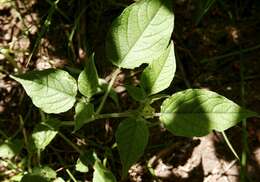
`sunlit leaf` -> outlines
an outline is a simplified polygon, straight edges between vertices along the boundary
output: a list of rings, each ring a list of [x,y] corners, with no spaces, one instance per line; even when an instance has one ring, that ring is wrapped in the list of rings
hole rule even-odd
[[[240,106],[224,97],[214,92],[203,89],[189,89],[184,91],[178,92],[174,94],[169,98],[164,101],[161,107],[161,114],[160,119],[165,125],[167,129],[176,135],[191,137],[192,136],[201,136],[206,135],[213,130],[219,131],[223,131],[235,125],[240,121],[244,119],[249,117],[256,116],[257,114],[242,108]]]
[[[171,34],[173,30],[174,20],[174,16],[172,10],[171,0],[142,0],[132,4],[126,8],[120,16],[112,23],[111,28],[108,34],[106,44],[106,50],[107,58],[115,65],[119,67],[126,68],[133,68],[137,67],[143,63],[149,63],[156,58],[158,58],[168,45],[170,40]]]
[[[173,43],[171,43],[168,48],[159,58],[154,60],[148,67],[146,67],[141,77],[141,86],[145,89],[146,93],[150,95],[155,94],[169,87],[174,77],[176,66],[175,60]]]
[[[32,136],[33,141],[36,148],[37,149],[41,151],[43,151],[50,143],[55,137],[58,132],[58,127],[59,121],[52,119],[50,119],[44,123],[40,123],[37,125],[36,126],[33,131]]]
[[[11,77],[20,83],[21,83],[24,88],[26,92],[31,98],[34,105],[38,107],[47,113],[59,113],[64,112],[68,110],[73,106],[76,99],[77,89],[77,85],[75,79],[71,76],[65,71],[57,69],[49,69],[41,71],[32,71],[25,74]]]
[[[114,176],[111,171],[110,171],[102,165],[102,163],[97,160],[94,165],[94,171],[93,178],[93,182],[116,182],[116,178]]]
[[[148,142],[149,133],[148,128],[146,124],[144,119],[140,118],[127,118],[119,124],[118,128],[116,132],[116,140],[119,152],[123,167],[123,171],[122,172],[124,178],[127,174],[128,170],[142,155]]]
[[[75,166],[76,171],[78,171],[84,173],[88,172],[89,170],[88,166],[83,163],[79,157]]]
[[[80,93],[87,97],[91,97],[95,94],[97,93],[98,87],[98,76],[96,68],[94,62],[94,55],[92,55],[87,61],[84,69],[80,74],[78,80],[78,86]]]
[[[7,141],[6,141],[1,144],[0,145],[0,158],[5,158],[10,159],[16,155],[20,152],[23,146],[23,144],[22,140],[16,139],[15,140]]]

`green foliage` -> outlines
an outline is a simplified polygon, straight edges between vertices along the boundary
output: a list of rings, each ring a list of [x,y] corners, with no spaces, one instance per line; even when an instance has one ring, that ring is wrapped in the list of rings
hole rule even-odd
[[[106,51],[108,59],[115,65],[119,67],[126,68],[133,68],[137,67],[143,63],[149,63],[160,56],[160,55],[166,48],[168,46],[173,28],[173,24],[174,18],[171,8],[171,0],[165,0],[164,1],[158,0],[143,0],[135,3],[126,8],[120,16],[114,21],[108,34],[106,45]]]
[[[13,158],[15,155],[19,153],[23,146],[23,144],[22,140],[16,139],[15,140],[7,141],[3,142],[0,146],[0,158],[9,159]]]
[[[47,166],[42,166],[44,167],[37,167],[32,170],[32,173],[31,173],[24,175],[22,179],[21,178],[21,182],[31,182],[35,181],[40,182],[48,182],[53,181],[56,177],[56,172],[54,170]]]
[[[101,162],[97,160],[94,165],[94,171],[93,178],[93,182],[116,182],[116,179],[112,173],[107,169],[105,167]]]
[[[90,103],[78,102],[75,108],[75,126],[74,131],[75,131],[81,128],[84,124],[88,123],[88,119],[89,119],[93,116],[94,112],[94,108],[93,104]]]
[[[171,83],[175,73],[176,68],[174,52],[173,43],[171,43],[167,50],[165,50],[163,54],[157,59],[156,59],[144,70],[142,75],[141,78],[141,85],[145,90],[148,95],[150,95],[155,94],[169,87],[170,83]]]
[[[34,105],[38,107],[47,113],[59,113],[67,111],[72,108],[76,100],[77,88],[76,80],[65,71],[56,69],[48,69],[41,71],[32,71],[22,75],[16,76],[11,77],[22,84],[26,92],[31,98]]]
[[[80,93],[89,98],[93,96],[93,95],[97,93],[99,84],[98,81],[98,76],[94,62],[94,55],[92,55],[87,61],[84,69],[80,74],[78,80],[78,86]]]
[[[154,122],[158,116],[163,125],[173,134],[188,137],[206,135],[213,130],[222,132],[235,125],[240,121],[249,117],[258,115],[241,107],[224,97],[214,92],[202,89],[190,89],[176,93],[162,102],[160,113],[156,113],[156,109],[152,103],[169,96],[160,93],[169,87],[175,75],[176,66],[174,50],[174,45],[171,39],[174,18],[170,0],[140,0],[127,7],[123,12],[112,24],[106,40],[106,58],[119,68],[113,75],[109,84],[103,79],[99,79],[94,62],[94,54],[88,59],[83,71],[79,74],[78,83],[68,72],[57,69],[49,69],[41,71],[34,71],[11,77],[23,85],[27,94],[31,97],[33,104],[47,113],[60,113],[68,111],[75,105],[74,121],[68,122],[63,122],[52,119],[44,120],[46,115],[42,114],[43,121],[35,127],[32,133],[32,139],[37,150],[42,151],[48,146],[58,133],[80,154],[75,167],[76,171],[87,173],[90,167],[94,168],[93,182],[115,182],[117,178],[106,168],[108,160],[105,155],[103,164],[96,156],[87,154],[58,132],[60,125],[65,126],[72,123],[75,132],[88,123],[100,119],[126,117],[119,124],[115,134],[116,144],[122,164],[122,178],[126,177],[130,167],[140,159],[144,152],[148,143],[149,135],[148,124],[155,124],[149,122],[150,118]],[[124,85],[128,93],[138,105],[135,110],[128,110],[121,113],[110,113],[100,114],[108,96],[113,100],[120,109],[120,104],[117,93],[111,88],[113,85],[120,68],[133,69],[144,63],[148,64],[141,75],[139,86]],[[48,167],[42,167],[24,176],[21,181],[48,181],[53,180],[64,181],[56,177],[56,173]],[[0,146],[0,157],[11,158],[19,151],[9,140]]]
[[[116,140],[119,152],[123,167],[123,171],[122,173],[124,178],[127,174],[128,170],[142,155],[148,142],[149,135],[149,131],[144,119],[140,118],[128,118],[121,122],[116,132]]]
[[[58,131],[58,129],[59,121],[52,119],[49,120],[42,123],[40,123],[35,127],[33,132],[32,134],[32,138],[35,146],[37,150],[43,151],[50,143],[55,137],[57,135]]]
[[[161,107],[161,115],[160,119],[165,125],[168,130],[177,135],[190,137],[193,136],[201,136],[206,135],[213,130],[219,131],[223,131],[235,125],[240,121],[246,118],[256,116],[256,113],[247,110],[242,108],[233,102],[220,95],[215,93],[211,91],[200,89],[189,89],[184,91],[175,93],[171,97],[164,101]]]

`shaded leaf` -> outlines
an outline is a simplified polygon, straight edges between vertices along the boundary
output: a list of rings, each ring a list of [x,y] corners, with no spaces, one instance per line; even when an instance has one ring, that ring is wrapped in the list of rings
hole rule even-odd
[[[174,77],[176,66],[175,60],[173,43],[171,43],[168,48],[159,58],[155,60],[147,67],[146,67],[141,76],[141,85],[145,90],[148,95],[156,94],[157,93],[169,87]]]
[[[161,114],[160,119],[165,125],[168,130],[177,135],[190,137],[193,136],[201,136],[206,135],[213,130],[219,131],[223,131],[235,125],[240,121],[244,119],[249,117],[256,116],[257,114],[242,108],[240,106],[224,97],[214,92],[202,89],[189,89],[184,91],[178,92],[174,94],[169,98],[164,101],[161,107]]]
[[[130,85],[125,85],[125,87],[128,93],[133,99],[137,101],[141,101],[145,100],[146,96],[145,91],[140,87],[138,87]]]
[[[77,85],[75,79],[71,76],[65,71],[57,69],[47,69],[42,71],[32,71],[25,74],[11,77],[20,83],[21,83],[25,90],[27,94],[31,97],[33,104],[41,109],[47,113],[59,113],[64,112],[68,110],[73,106],[76,99],[75,97],[77,93]]]
[[[117,19],[113,22],[110,30],[107,37],[106,46],[106,52],[108,60],[112,62],[116,66],[124,68],[133,68],[137,67],[143,63],[149,63],[156,58],[159,57],[162,51],[165,50],[169,43],[174,23],[174,16],[172,11],[172,7],[171,0],[144,0],[134,3],[127,7]]]
[[[26,174],[25,174],[21,180],[21,182],[48,182],[53,181],[56,177],[56,172],[51,168],[47,166],[42,166],[44,167],[37,167],[33,168],[32,173]]]
[[[129,168],[142,156],[146,146],[148,142],[149,132],[149,131],[144,119],[140,118],[127,118],[119,124],[118,128],[116,132],[116,140],[119,152],[123,167],[123,171],[122,172],[124,177],[126,176]]]
[[[91,97],[95,94],[97,93],[98,89],[98,76],[96,68],[94,62],[94,53],[87,61],[84,69],[80,74],[78,80],[78,86],[80,93],[87,97]]]
[[[48,166],[44,166],[42,167],[36,167],[32,169],[32,174],[37,175],[39,175],[46,178],[50,180],[51,179],[55,179],[57,174],[56,174],[55,170],[54,170]]]
[[[43,177],[39,175],[31,174],[25,174],[21,180],[21,182],[49,182],[49,180],[48,179]]]
[[[102,163],[97,160],[94,165],[94,171],[93,178],[93,182],[116,182],[116,178],[114,176],[111,171],[110,171],[106,168],[105,167]]]
[[[82,127],[82,126],[88,122],[88,118],[89,119],[93,116],[94,112],[94,108],[93,104],[90,103],[78,102],[75,108],[75,126],[74,131],[76,131]]]

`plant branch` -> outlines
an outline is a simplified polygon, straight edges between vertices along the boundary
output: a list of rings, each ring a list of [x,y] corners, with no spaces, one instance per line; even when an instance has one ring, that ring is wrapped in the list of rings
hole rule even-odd
[[[86,120],[85,123],[87,123],[100,119],[113,118],[128,117],[135,116],[137,115],[137,111],[127,111],[129,112],[117,113],[112,113],[102,114],[96,115]],[[74,126],[75,124],[75,122],[73,121],[65,121],[60,125],[67,126]]]
[[[111,79],[111,81],[110,81],[107,89],[98,108],[96,112],[96,114],[99,114],[103,108],[103,107],[108,96],[110,92],[115,81],[117,76],[120,72],[120,68],[117,68],[113,73]]]

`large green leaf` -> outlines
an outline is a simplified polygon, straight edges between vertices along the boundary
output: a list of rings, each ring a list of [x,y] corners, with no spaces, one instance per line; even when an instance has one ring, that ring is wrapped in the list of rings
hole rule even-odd
[[[126,8],[120,16],[113,22],[110,30],[107,37],[106,46],[106,50],[107,58],[115,65],[119,67],[126,68],[133,68],[137,67],[143,63],[149,63],[156,58],[165,50],[169,43],[174,23],[174,16],[172,10],[171,0],[142,0],[133,4]]]
[[[32,71],[22,75],[16,76],[11,77],[20,83],[21,83],[24,88],[26,92],[31,98],[34,105],[38,107],[47,113],[59,113],[64,112],[68,110],[73,106],[76,99],[75,97],[77,93],[77,84],[74,78],[65,71],[57,69],[48,69],[41,71]]]
[[[141,77],[141,86],[145,89],[146,93],[150,95],[155,94],[169,87],[174,77],[176,66],[175,60],[173,43],[172,42],[166,51],[157,59],[156,59],[147,67],[145,69]]]
[[[91,97],[95,94],[97,93],[99,84],[98,83],[98,76],[96,68],[94,62],[94,53],[88,60],[86,63],[84,70],[80,73],[78,80],[78,86],[80,93],[87,97]]]
[[[97,161],[96,161],[94,165],[94,171],[93,178],[93,182],[116,182],[116,179],[112,173],[112,172],[105,168],[101,162]]]
[[[247,110],[240,107],[240,106],[224,97],[214,92],[203,89],[189,89],[184,91],[178,92],[174,94],[169,98],[164,101],[161,107],[161,114],[160,119],[165,125],[168,130],[174,134],[187,137],[196,136],[202,136],[207,134],[213,130],[219,131],[223,131],[235,125],[243,119],[258,115],[255,113]]]
[[[75,108],[75,126],[74,131],[75,131],[79,130],[82,126],[88,122],[88,118],[89,119],[93,116],[94,112],[94,105],[90,103],[87,104],[83,102],[78,102]]]
[[[123,167],[123,171],[122,172],[124,178],[127,174],[128,170],[142,155],[148,142],[149,135],[149,131],[144,119],[140,118],[127,118],[119,124],[118,128],[115,135],[118,148]]]

